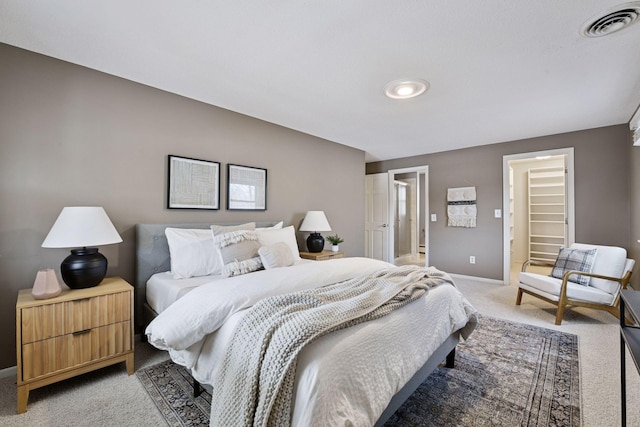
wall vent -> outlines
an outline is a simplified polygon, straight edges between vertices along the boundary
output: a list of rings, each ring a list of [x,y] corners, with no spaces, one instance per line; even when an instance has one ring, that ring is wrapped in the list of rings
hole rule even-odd
[[[636,22],[640,16],[640,2],[633,2],[620,5],[607,11],[603,14],[592,18],[584,24],[581,30],[581,34],[586,37],[599,37],[608,35],[621,30]]]

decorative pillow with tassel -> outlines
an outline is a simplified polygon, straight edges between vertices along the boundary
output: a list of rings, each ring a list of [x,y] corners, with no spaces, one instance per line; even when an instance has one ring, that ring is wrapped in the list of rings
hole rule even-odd
[[[238,230],[216,235],[214,238],[216,245],[219,247],[223,262],[222,275],[226,277],[241,275],[263,269],[263,265],[260,258],[258,251],[260,247],[257,234],[254,230]]]

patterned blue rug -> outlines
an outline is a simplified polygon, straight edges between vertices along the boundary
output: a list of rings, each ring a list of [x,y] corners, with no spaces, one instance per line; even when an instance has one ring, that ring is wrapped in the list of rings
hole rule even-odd
[[[478,326],[469,339],[457,347],[455,369],[441,367],[432,373],[385,425],[390,426],[506,426],[580,426],[580,405],[578,347],[578,336],[548,329],[481,316]],[[138,371],[137,375],[170,426],[209,426],[210,397],[206,391],[194,399],[192,393],[191,377],[183,368],[168,361]]]

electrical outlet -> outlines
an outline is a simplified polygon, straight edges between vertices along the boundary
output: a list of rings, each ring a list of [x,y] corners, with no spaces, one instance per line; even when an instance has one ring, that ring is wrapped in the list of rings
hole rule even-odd
[[[500,218],[502,217],[502,213],[501,209],[495,209],[494,212],[494,217],[496,218]]]
[[[476,259],[475,256],[470,256],[469,260],[470,264],[474,264],[476,263]]]
[[[437,220],[437,216],[434,212],[432,215],[431,213],[431,220],[432,222],[436,222]]]

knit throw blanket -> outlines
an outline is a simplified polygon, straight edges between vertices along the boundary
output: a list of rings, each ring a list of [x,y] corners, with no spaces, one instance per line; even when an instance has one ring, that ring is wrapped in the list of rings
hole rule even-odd
[[[477,208],[476,203],[476,191],[475,187],[462,187],[458,188],[449,188],[447,192],[447,197],[448,205],[447,209],[448,213],[448,226],[453,227],[476,227]]]
[[[383,316],[422,296],[430,287],[445,283],[454,284],[447,274],[432,267],[404,266],[384,269],[376,273],[320,288],[267,298],[254,305],[238,324],[230,345],[222,361],[213,385],[210,426],[289,426],[291,422],[291,408],[297,357],[305,345],[325,334]]]

